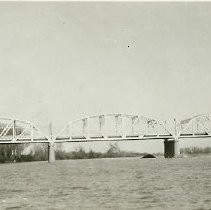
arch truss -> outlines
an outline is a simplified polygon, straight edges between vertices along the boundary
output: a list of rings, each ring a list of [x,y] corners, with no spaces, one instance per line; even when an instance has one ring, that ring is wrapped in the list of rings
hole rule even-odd
[[[207,137],[211,136],[211,115],[210,115],[202,114],[204,115],[199,115],[180,121],[179,125],[177,127],[177,138],[192,138],[196,137],[198,138],[203,137]]]
[[[39,142],[49,142],[49,137],[45,136],[41,131],[39,128],[38,128],[33,124],[27,121],[16,119],[1,117],[0,118],[0,143],[20,143]]]
[[[65,141],[81,142],[86,141],[101,141],[106,140],[104,141],[119,140],[137,140],[154,139],[173,138],[171,132],[166,128],[165,123],[159,121],[155,119],[142,116],[138,115],[118,114],[100,114],[102,115],[89,116],[69,122],[54,138],[54,142]]]

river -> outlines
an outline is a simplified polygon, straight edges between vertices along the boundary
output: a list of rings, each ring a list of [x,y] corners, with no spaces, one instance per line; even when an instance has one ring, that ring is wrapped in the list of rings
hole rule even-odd
[[[201,156],[173,159],[166,159],[162,158],[152,159],[128,158],[108,159],[74,160],[57,161],[51,164],[44,162],[5,164],[0,164],[0,210],[9,209],[35,209],[39,210],[46,209],[52,210],[53,209],[88,209],[93,210],[108,209],[112,210],[133,209],[174,209],[182,210],[193,209],[197,210],[201,209],[211,209],[211,156]]]

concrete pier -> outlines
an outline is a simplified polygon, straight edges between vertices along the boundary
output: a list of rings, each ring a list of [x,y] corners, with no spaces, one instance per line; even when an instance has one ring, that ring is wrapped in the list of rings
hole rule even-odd
[[[48,146],[48,162],[50,163],[55,162],[55,144],[53,143],[49,143]]]
[[[178,157],[180,153],[179,142],[178,140],[167,140],[167,138],[164,142],[164,157],[167,158],[173,158]]]

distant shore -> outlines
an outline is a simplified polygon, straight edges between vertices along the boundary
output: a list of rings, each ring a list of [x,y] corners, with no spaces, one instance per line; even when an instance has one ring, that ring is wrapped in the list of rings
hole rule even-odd
[[[96,152],[92,150],[86,151],[81,147],[79,147],[74,151],[69,152],[65,151],[60,148],[55,151],[56,160],[80,159],[84,159],[107,158],[112,158],[135,157],[142,157],[149,153],[130,152],[126,151],[121,151],[117,143],[109,145],[109,149],[105,152],[104,153],[100,152]],[[35,146],[33,151],[32,151],[28,154],[23,154],[19,151],[24,148],[16,148],[15,153],[14,155],[14,146],[13,148],[7,147],[1,147],[0,150],[0,163],[19,162],[42,161],[47,161],[48,159],[48,148],[43,144],[44,145],[39,145]],[[181,153],[181,157],[191,157],[205,155],[211,155],[211,147],[202,148],[196,147],[190,147],[188,148],[181,148],[180,153]],[[156,157],[164,156],[164,154],[162,153],[151,153]]]

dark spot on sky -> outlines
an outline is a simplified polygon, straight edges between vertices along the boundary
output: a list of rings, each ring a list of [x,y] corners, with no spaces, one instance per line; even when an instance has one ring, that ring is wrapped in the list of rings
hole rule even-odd
[[[128,44],[128,49],[130,47]]]

